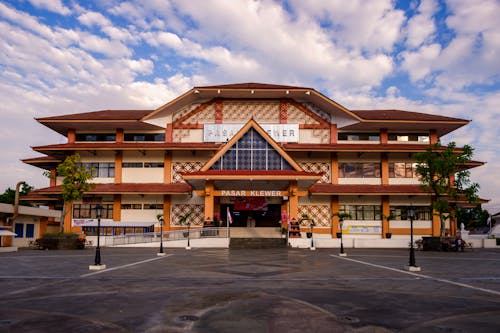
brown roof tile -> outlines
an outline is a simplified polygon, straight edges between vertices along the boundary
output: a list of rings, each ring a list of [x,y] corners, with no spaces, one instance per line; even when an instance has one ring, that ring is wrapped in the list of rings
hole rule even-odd
[[[271,84],[257,83],[239,83],[237,84],[229,84],[209,86],[201,86],[193,88],[195,89],[204,89],[202,88],[211,89],[266,89],[311,89],[313,88],[300,87],[296,86],[280,85]]]
[[[358,185],[336,184],[315,184],[310,188],[310,192],[314,194],[376,194],[404,194],[421,195],[428,194],[418,185]]]
[[[191,190],[191,186],[185,183],[175,183],[171,184],[155,183],[122,183],[120,184],[97,184],[87,193],[96,193],[100,194],[115,193],[165,193],[163,194],[187,193]],[[56,186],[54,187],[48,187],[34,190],[30,192],[30,196],[61,194],[61,186]]]
[[[102,111],[97,111],[81,113],[64,115],[41,118],[36,118],[40,122],[48,122],[56,120],[71,120],[75,121],[82,120],[88,121],[89,120],[139,120],[143,117],[154,111],[155,110],[100,110]]]
[[[398,110],[351,110],[351,112],[366,120],[393,120],[428,121],[451,121],[468,122],[468,120],[443,116],[433,115],[424,113],[408,111]]]

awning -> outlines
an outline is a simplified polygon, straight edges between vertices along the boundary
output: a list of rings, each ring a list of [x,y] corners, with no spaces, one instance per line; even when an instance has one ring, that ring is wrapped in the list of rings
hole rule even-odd
[[[17,234],[13,232],[6,230],[0,230],[0,236],[17,236]]]
[[[105,227],[126,228],[131,228],[135,227],[140,228],[153,226],[157,222],[148,222],[116,221],[101,221],[100,224],[101,228]],[[83,221],[73,220],[73,226],[82,227],[97,227],[98,225],[97,220],[87,220]]]

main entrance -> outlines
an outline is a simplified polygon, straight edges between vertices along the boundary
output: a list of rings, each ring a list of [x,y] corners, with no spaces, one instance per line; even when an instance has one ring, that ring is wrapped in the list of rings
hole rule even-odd
[[[273,227],[275,228],[280,227],[281,213],[281,204],[268,204],[264,206],[260,206],[244,205],[236,203],[232,204],[220,204],[221,219],[227,222],[227,210],[228,206],[234,223],[229,226],[234,227],[255,227],[259,228],[264,227]]]

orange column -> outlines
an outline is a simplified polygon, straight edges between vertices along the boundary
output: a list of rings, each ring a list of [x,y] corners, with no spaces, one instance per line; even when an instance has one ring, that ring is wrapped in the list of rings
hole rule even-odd
[[[339,175],[338,168],[338,157],[337,153],[333,152],[332,154],[331,152],[331,183],[334,184],[338,184]]]
[[[171,196],[169,195],[164,195],[163,202],[163,209],[164,225],[163,227],[165,231],[169,231],[170,230],[171,220],[170,209],[171,211]]]
[[[115,155],[115,174],[114,181],[117,185],[118,184],[122,183],[122,171],[123,155],[123,151],[117,151]]]
[[[45,217],[40,219],[39,228],[39,237],[43,236],[47,231],[48,218]]]
[[[289,187],[289,217],[290,219],[294,218],[298,220],[301,220],[298,216],[298,188],[297,181],[291,181]]]
[[[382,197],[382,216],[383,214],[382,221],[382,238],[386,238],[386,233],[391,232],[390,229],[390,225],[388,220],[386,217],[390,215],[390,203],[389,196],[385,195],[383,196]]]
[[[114,201],[113,202],[113,221],[121,221],[121,194],[114,194],[113,197]]]
[[[389,162],[387,153],[382,153],[381,160],[381,179],[382,185],[389,185]]]
[[[214,213],[214,186],[212,181],[207,181],[205,185],[205,197],[204,216],[204,220],[207,219],[213,219]]]
[[[172,153],[168,151],[165,151],[164,156],[164,183],[167,184],[171,183],[172,173]]]
[[[173,142],[173,127],[172,123],[168,123],[166,126],[165,131],[165,142]]]
[[[430,130],[429,135],[429,141],[431,145],[436,144],[438,141],[439,140],[437,134],[436,130]]]
[[[67,136],[68,143],[75,143],[76,139],[76,130],[74,129],[68,129]]]
[[[337,195],[332,195],[331,198],[331,215],[332,213],[331,222],[332,223],[331,232],[332,238],[335,238],[337,232],[340,232],[339,225],[339,218],[338,216],[334,216],[332,215],[339,212],[339,196]]]
[[[441,229],[440,223],[440,219],[439,215],[437,211],[433,210],[432,223],[432,236],[440,236],[440,227]]]
[[[330,124],[330,144],[336,144],[338,141],[338,132],[337,125],[335,124]]]
[[[114,140],[118,143],[123,143],[124,139],[124,130],[120,128],[117,128],[116,131],[116,140]]]
[[[71,232],[72,224],[72,206],[70,202],[66,202],[65,204],[64,202],[65,208],[65,214],[63,218],[64,218],[63,227],[64,232]]]
[[[383,144],[387,144],[388,142],[388,130],[386,129],[381,129],[380,132],[380,143]]]
[[[51,168],[50,171],[50,187],[53,187],[57,185],[57,175],[56,168]]]

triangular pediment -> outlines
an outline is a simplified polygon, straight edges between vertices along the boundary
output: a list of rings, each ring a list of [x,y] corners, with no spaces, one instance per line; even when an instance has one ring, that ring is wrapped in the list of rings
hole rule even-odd
[[[217,170],[238,170],[267,171],[286,170],[303,171],[301,167],[274,141],[266,131],[259,126],[255,120],[251,119],[200,169],[200,171]]]

